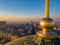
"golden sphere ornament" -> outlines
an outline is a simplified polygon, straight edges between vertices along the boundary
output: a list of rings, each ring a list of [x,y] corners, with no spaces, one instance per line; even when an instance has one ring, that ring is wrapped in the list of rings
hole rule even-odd
[[[43,18],[40,22],[40,27],[41,27],[43,31],[38,32],[37,35],[42,38],[53,39],[57,37],[55,32],[52,32],[52,31],[55,26],[55,22],[50,18]]]
[[[50,30],[54,28],[55,26],[55,22],[50,18],[43,18],[40,23],[40,27],[44,30],[45,29],[46,30]]]

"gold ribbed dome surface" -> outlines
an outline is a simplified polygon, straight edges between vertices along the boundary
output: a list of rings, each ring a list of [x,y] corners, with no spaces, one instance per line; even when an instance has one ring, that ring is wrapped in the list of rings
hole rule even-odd
[[[27,36],[17,39],[3,45],[49,45],[51,44],[51,40],[47,39],[40,38],[38,35],[30,35],[28,36]],[[60,45],[60,39],[52,39],[52,45]],[[55,42],[55,43],[54,44],[54,42]],[[46,44],[44,44],[44,43],[45,43]]]

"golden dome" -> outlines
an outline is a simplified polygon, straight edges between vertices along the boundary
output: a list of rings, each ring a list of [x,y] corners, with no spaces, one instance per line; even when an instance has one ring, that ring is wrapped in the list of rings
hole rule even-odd
[[[45,28],[45,30],[49,30],[53,29],[55,25],[54,21],[50,18],[43,18],[40,23],[40,27],[44,30]]]

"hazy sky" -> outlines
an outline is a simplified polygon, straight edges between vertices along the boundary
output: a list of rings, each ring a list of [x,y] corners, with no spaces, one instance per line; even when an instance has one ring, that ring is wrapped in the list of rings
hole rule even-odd
[[[3,18],[4,19],[8,17],[8,18],[11,17],[9,18],[13,17],[15,19],[17,17],[22,17],[20,16],[25,17],[23,16],[28,17],[32,17],[36,16],[39,17],[40,15],[40,17],[44,16],[45,12],[44,14],[45,10],[45,0],[0,0],[0,14],[1,20]],[[59,16],[60,14],[60,0],[50,0],[50,5],[51,3],[50,8],[50,15],[52,16],[56,15]]]

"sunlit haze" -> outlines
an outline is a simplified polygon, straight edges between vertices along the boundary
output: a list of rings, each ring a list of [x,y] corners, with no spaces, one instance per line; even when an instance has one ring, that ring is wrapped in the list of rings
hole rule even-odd
[[[45,0],[0,0],[0,21],[9,21],[13,22],[13,21],[17,22],[18,20],[18,22],[22,21],[23,23],[23,21],[34,20],[38,18],[44,17],[45,13]],[[54,17],[56,16],[59,17],[60,13],[59,14],[60,10],[60,0],[51,0],[50,13],[51,17],[55,16]]]

